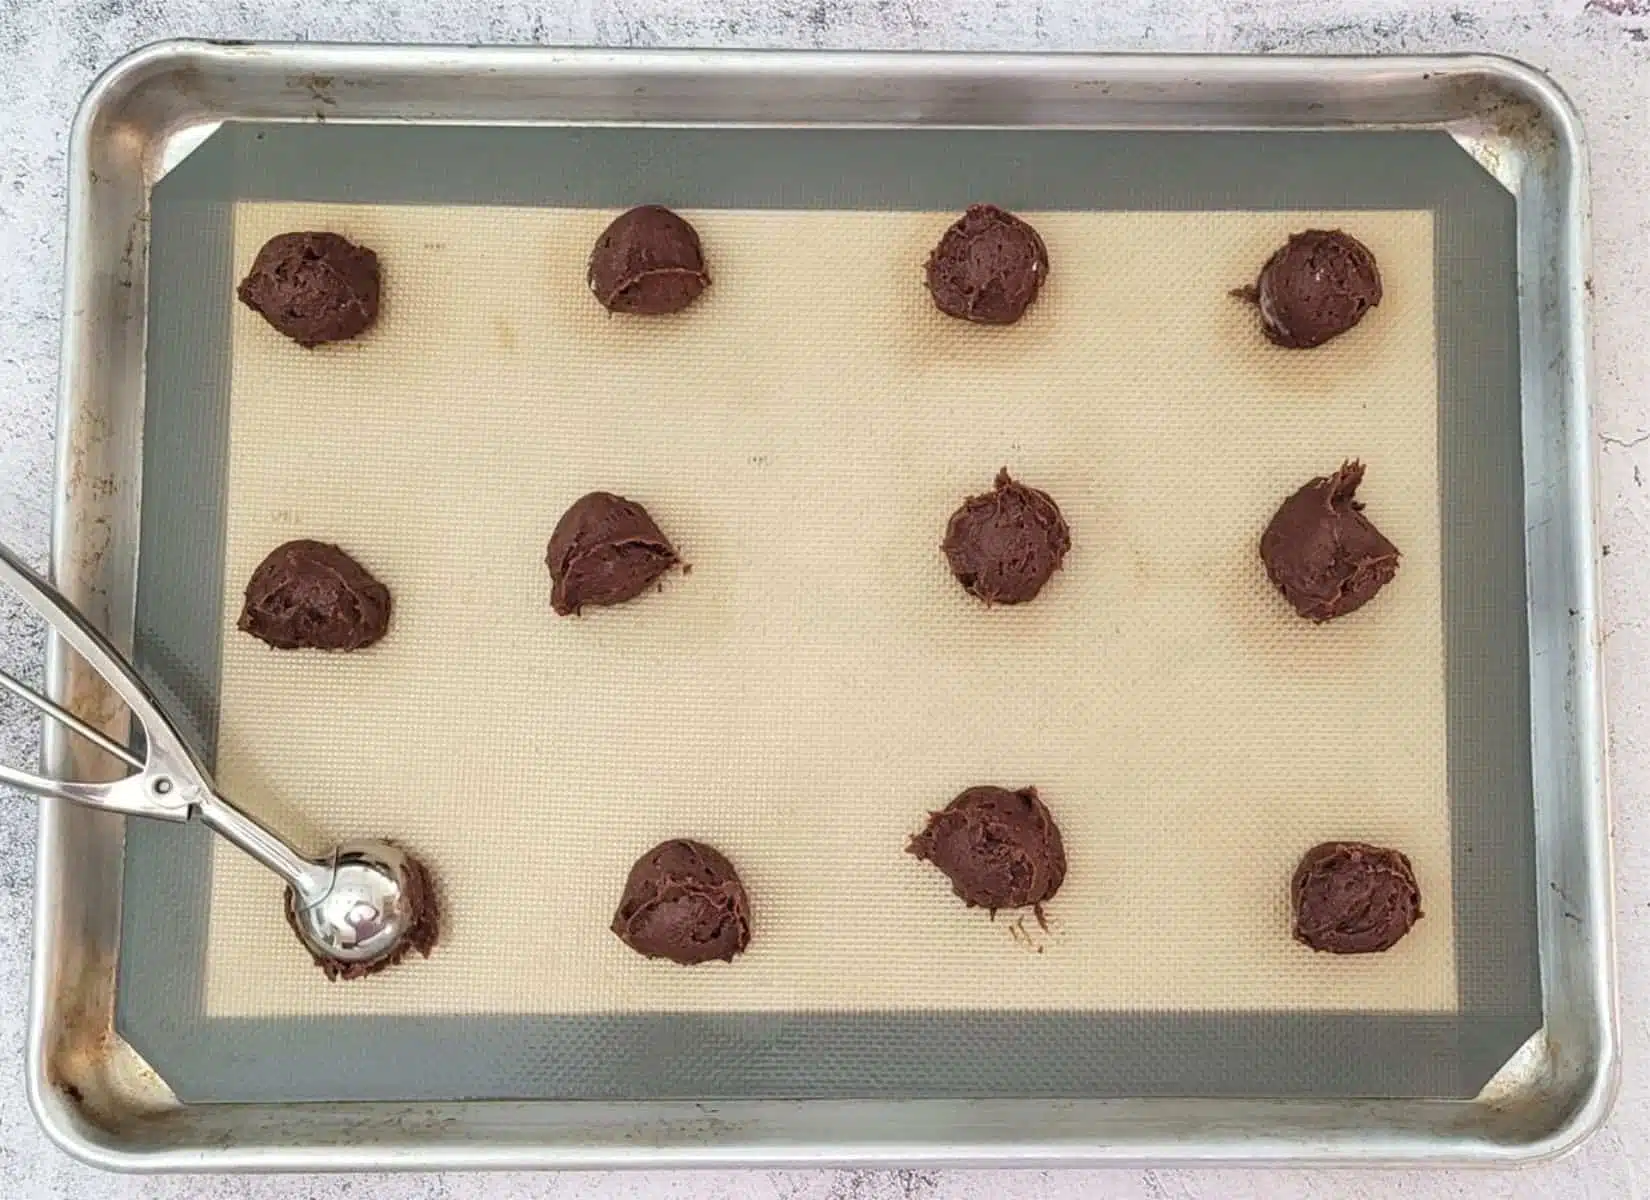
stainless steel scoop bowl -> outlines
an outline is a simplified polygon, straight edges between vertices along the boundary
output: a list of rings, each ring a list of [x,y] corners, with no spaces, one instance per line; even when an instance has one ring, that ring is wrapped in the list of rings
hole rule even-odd
[[[305,858],[278,835],[217,793],[206,770],[130,663],[51,585],[26,566],[12,551],[0,544],[0,577],[107,682],[129,709],[142,733],[142,753],[137,753],[1,671],[0,686],[132,768],[132,772],[107,783],[50,779],[0,764],[0,783],[40,796],[53,797],[123,814],[183,821],[196,814],[203,823],[279,876],[291,890],[293,920],[300,937],[317,959],[346,968],[371,965],[395,953],[418,922],[415,900],[420,893],[407,855],[388,841],[362,839],[345,842],[321,858]]]

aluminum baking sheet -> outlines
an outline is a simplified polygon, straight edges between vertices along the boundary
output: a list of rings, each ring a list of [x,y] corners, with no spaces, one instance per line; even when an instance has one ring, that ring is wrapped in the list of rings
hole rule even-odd
[[[270,1098],[269,1082],[201,1036],[228,1023],[279,1048],[312,1099],[340,1086],[373,1098],[955,1094],[1472,1094],[1538,1025],[1533,944],[1533,911],[1493,881],[1529,870],[1482,852],[1455,889],[1446,739],[1447,660],[1471,630],[1445,638],[1440,469],[1479,469],[1490,439],[1439,448],[1433,209],[1211,212],[1190,208],[1227,145],[1189,136],[1169,150],[1181,174],[1104,212],[1125,146],[1090,133],[1082,172],[1072,134],[908,133],[901,140],[970,163],[972,193],[1015,167],[1065,211],[1030,212],[1060,261],[1034,313],[1012,332],[976,330],[936,314],[920,282],[925,251],[956,211],[875,208],[892,135],[522,131],[502,156],[572,181],[649,171],[638,187],[690,206],[718,282],[689,317],[650,324],[612,320],[586,295],[581,265],[611,211],[561,207],[285,203],[281,160],[325,161],[341,192],[370,179],[343,164],[444,156],[423,137],[330,126],[275,133],[226,128],[156,189],[151,260],[156,322],[185,336],[150,338],[150,426],[193,428],[192,461],[222,439],[224,494],[184,492],[150,516],[143,572],[219,598],[216,626],[190,630],[140,585],[138,655],[157,649],[218,706],[215,730],[198,714],[224,788],[266,818],[319,845],[350,823],[395,831],[441,870],[449,940],[430,962],[357,988],[326,988],[282,928],[278,889],[220,846],[207,866],[138,830],[130,845],[119,1029],[189,1100]],[[1477,372],[1444,371],[1444,392],[1464,415],[1512,384],[1511,204],[1441,135],[1297,134],[1276,152],[1308,154],[1338,189],[1357,159],[1377,172],[1402,157],[1472,218],[1444,217],[1446,275],[1465,281],[1444,335]],[[959,912],[944,883],[900,851],[923,814],[968,783],[1004,774],[1040,785],[1061,814],[1073,865],[1048,927]],[[1263,583],[1254,541],[1280,495],[1354,451],[1372,461],[1365,496],[1409,557],[1383,608],[1324,631],[1302,624]],[[756,900],[756,941],[738,964],[688,972],[635,958],[606,929],[629,860],[672,830],[702,835],[734,856]],[[307,533],[336,538],[373,563],[399,597],[395,639],[349,660],[273,653],[234,630],[243,581],[271,545]],[[264,240],[285,228],[336,227],[378,249],[388,282],[381,325],[354,345],[304,354],[226,297]],[[646,498],[694,567],[658,601],[566,622],[547,614],[540,542],[570,499],[597,484]],[[1388,298],[1366,329],[1307,361],[1271,347],[1231,290],[1293,227],[1355,227],[1382,258]],[[1363,960],[1317,956],[1289,939],[1285,886],[1300,852],[1335,835],[1401,844],[1417,865],[1431,918],[1390,954]],[[937,544],[950,509],[1005,462],[1062,496],[1077,548],[1037,606],[986,611],[950,583]],[[746,160],[751,182],[792,179],[787,162],[830,156],[862,184],[796,200],[866,208],[750,208],[720,170],[689,195],[692,161]],[[1458,771],[1454,809],[1495,848],[1528,846],[1520,783]],[[347,1017],[435,1027],[443,1066],[405,1077],[401,1049],[346,1036]],[[227,362],[227,396],[167,367]],[[1334,1032],[1368,1021],[1370,1053],[1346,1057]],[[211,202],[227,230],[191,202],[214,183],[254,197]],[[1454,944],[1458,910],[1484,932],[1465,958]],[[179,908],[163,895],[205,877],[208,899]],[[1484,592],[1463,553],[1450,572],[1458,590]],[[1466,746],[1503,739],[1483,722],[1457,731]],[[509,945],[488,944],[500,911],[516,913]],[[206,279],[227,232],[229,278]],[[179,929],[206,930],[178,961]],[[147,475],[179,473],[162,450]]]
[[[1586,424],[1574,321],[1536,321],[1530,291],[1548,287],[1555,298],[1547,309],[1577,301],[1579,283],[1573,276],[1580,232],[1579,165],[1567,109],[1538,81],[1509,65],[1474,60],[1418,64],[1412,76],[1368,66],[1368,98],[1362,112],[1346,111],[1349,84],[1359,67],[1341,63],[1340,89],[1330,96],[1304,67],[1261,88],[1257,74],[1279,64],[1199,64],[1195,83],[1221,99],[1215,109],[1201,108],[1171,88],[1154,104],[1151,71],[1177,61],[1135,59],[882,59],[861,57],[694,56],[540,56],[477,52],[473,63],[488,87],[457,87],[449,67],[386,50],[312,50],[311,71],[280,75],[264,70],[295,50],[201,48],[154,52],[157,57],[127,68],[126,87],[139,77],[167,80],[166,53],[180,55],[199,76],[199,62],[227,55],[241,84],[213,100],[211,88],[194,90],[186,104],[212,104],[219,117],[291,117],[324,108],[327,116],[375,118],[424,113],[458,120],[502,120],[509,105],[493,89],[520,86],[516,100],[571,120],[737,120],[740,105],[779,120],[805,106],[816,120],[899,124],[1170,125],[1297,125],[1302,112],[1322,113],[1324,123],[1404,124],[1415,129],[1364,135],[1358,159],[1381,165],[1377,144],[1399,147],[1378,174],[1383,192],[1341,183],[1333,195],[1313,193],[1314,154],[1290,153],[1303,135],[1138,135],[1125,132],[1013,134],[1016,156],[1042,137],[1081,138],[1066,144],[1060,161],[1110,165],[1123,177],[1125,197],[1114,208],[1413,208],[1441,213],[1438,237],[1439,426],[1446,643],[1451,678],[1468,673],[1477,687],[1451,687],[1447,704],[1451,798],[1479,789],[1491,802],[1454,804],[1458,823],[1464,814],[1498,814],[1483,825],[1453,831],[1458,968],[1509,929],[1540,939],[1540,989],[1533,968],[1536,956],[1516,950],[1502,958],[1526,964],[1528,983],[1485,998],[1481,1009],[1470,999],[1470,970],[1461,972],[1461,1012],[1483,1018],[1473,1024],[1503,1031],[1472,1048],[1462,1026],[1441,1032],[1450,1078],[1394,1085],[1402,1071],[1350,1092],[1369,1096],[1450,1095],[1475,1073],[1486,1079],[1519,1040],[1545,1021],[1513,1063],[1469,1106],[1391,1100],[1293,1106],[1197,1096],[1314,1094],[1298,1081],[1278,1078],[1275,1052],[1242,1064],[1259,1072],[1235,1087],[1155,1086],[1147,1079],[1111,1090],[1084,1076],[1082,1059],[1062,1077],[1052,1055],[1042,1085],[986,1086],[974,1092],[945,1076],[946,1064],[896,1083],[879,1083],[863,1064],[872,1057],[899,1050],[900,1034],[867,1036],[863,1025],[782,1021],[754,1038],[752,1029],[728,1028],[726,1016],[700,1024],[696,1036],[734,1049],[759,1044],[777,1062],[799,1050],[829,1057],[834,1044],[833,1072],[807,1077],[759,1070],[710,1108],[662,1103],[660,1097],[698,1095],[684,1082],[672,1085],[672,1070],[682,1072],[681,1024],[640,1031],[643,1044],[660,1051],[661,1068],[624,1088],[603,1090],[612,1074],[589,1062],[548,1085],[542,1076],[500,1086],[508,1071],[463,1087],[457,1094],[521,1097],[636,1096],[635,1103],[573,1106],[544,1101],[509,1109],[508,1127],[486,1130],[469,1123],[501,1110],[439,1104],[444,1132],[431,1138],[408,1127],[415,1111],[388,1105],[327,1104],[321,1111],[267,1105],[227,1109],[208,1102],[171,1108],[159,1089],[132,1083],[133,1071],[114,1072],[130,1055],[89,1055],[82,1041],[79,1060],[60,1053],[51,1059],[60,1078],[64,1063],[75,1064],[78,1094],[93,1095],[113,1133],[64,1133],[83,1153],[124,1165],[175,1165],[197,1151],[177,1148],[231,1130],[239,1148],[217,1161],[240,1166],[261,1162],[366,1165],[381,1161],[372,1145],[412,1152],[413,1160],[449,1164],[601,1161],[879,1160],[890,1157],[978,1161],[1133,1157],[1295,1156],[1308,1144],[1332,1154],[1371,1157],[1532,1155],[1587,1124],[1609,1088],[1607,908],[1594,908],[1605,875],[1594,819],[1602,814],[1592,751],[1575,756],[1594,731],[1571,695],[1558,709],[1542,702],[1554,689],[1579,688],[1582,699],[1593,696],[1590,620],[1590,529],[1585,476],[1569,475],[1566,439],[1549,436]],[[867,172],[848,150],[820,152],[833,139],[850,146],[857,137],[895,138],[897,148],[870,157],[898,163],[906,191],[939,188],[939,197],[879,196],[871,208],[948,210],[979,194],[955,138],[992,136],[978,131],[818,133],[808,154],[715,153],[720,142],[781,134],[633,130],[570,139],[588,153],[603,137],[657,137],[659,146],[637,169],[591,172],[600,196],[567,183],[576,173],[548,170],[544,146],[537,143],[528,159],[537,171],[507,169],[522,160],[523,137],[545,136],[545,130],[327,129],[325,137],[362,135],[368,139],[342,158],[364,169],[339,193],[338,158],[314,151],[316,130],[272,126],[223,132],[201,145],[211,122],[193,121],[187,145],[196,152],[185,159],[181,142],[148,162],[148,174],[124,183],[146,185],[153,182],[156,167],[182,167],[163,183],[151,213],[156,241],[155,304],[148,308],[150,385],[145,454],[143,584],[138,588],[138,645],[150,669],[171,686],[209,740],[216,728],[216,661],[202,662],[187,636],[173,635],[202,615],[215,623],[223,612],[221,596],[190,587],[190,575],[156,568],[166,566],[164,553],[151,553],[156,530],[183,528],[170,519],[223,492],[210,423],[181,419],[179,405],[156,404],[157,380],[177,380],[179,387],[214,389],[226,385],[227,375],[177,324],[198,319],[187,307],[158,302],[178,295],[160,285],[168,224],[210,234],[213,206],[226,200],[281,197],[259,192],[267,167],[284,163],[279,175],[294,199],[378,203],[481,203],[477,196],[453,194],[454,181],[487,180],[487,202],[512,206],[622,205],[646,182],[646,164],[691,152],[707,173],[719,165],[731,188],[764,186],[759,178],[765,158],[793,169],[769,169],[768,194],[745,208],[855,208],[843,201],[844,180],[865,179]],[[383,1076],[356,1092],[319,1085],[301,1058],[294,1058],[292,1033],[271,1039],[254,1023],[229,1021],[214,1032],[185,999],[149,1009],[177,1032],[191,1029],[205,1047],[194,1068],[171,1072],[197,1100],[402,1096],[412,1093]],[[141,899],[185,903],[203,878],[177,871],[178,842],[167,851],[174,868],[151,874],[146,884],[139,864],[161,852],[150,830],[134,827],[129,833],[127,949],[146,916],[160,910]],[[1404,186],[1437,186],[1437,173],[1416,168],[1429,160],[1430,145],[1458,164],[1462,185],[1503,197],[1461,210],[1454,227],[1438,194],[1402,201]],[[127,409],[110,403],[98,452],[127,455],[109,477],[129,483],[135,468],[136,397],[126,396]],[[218,164],[227,191],[194,193],[195,208],[160,203],[168,186],[182,187],[190,170],[207,171],[214,153],[241,138],[246,148]],[[1025,103],[1043,104],[1033,118],[980,110],[973,90],[981,78],[1018,80]],[[199,1073],[201,1064],[232,1052],[261,1066],[249,1073],[248,1092],[233,1097]],[[1219,186],[1165,205],[1166,188],[1185,183],[1185,163],[1201,152],[1225,165]],[[1381,1052],[1367,1016],[1327,1030],[1350,1062],[1369,1062]],[[1571,819],[1565,825],[1566,853],[1554,859],[1552,833],[1543,834],[1542,807],[1529,801],[1556,784],[1563,789]],[[144,1007],[163,971],[134,969],[130,954],[121,979],[123,1027]],[[57,877],[46,879],[42,899],[44,948],[52,952],[42,980],[58,980],[49,963],[62,963],[54,923],[66,915]],[[535,1045],[540,1055],[566,1050],[541,1025],[495,1030],[499,1058]],[[114,604],[112,628],[123,633],[120,596],[131,596],[130,557],[104,555],[91,565],[115,573],[98,579]],[[1501,906],[1479,911],[1492,924],[1471,928],[1471,905],[1459,904],[1474,877],[1470,857],[1481,855],[1493,863],[1479,878]],[[1029,181],[1061,172],[997,172],[991,179],[1014,178],[1013,194],[995,198],[1026,210],[1061,206],[1030,189]],[[121,1120],[135,1103],[161,1104],[171,1147],[139,1143],[155,1134],[157,1117],[145,1123],[143,1134]],[[1517,260],[1525,301],[1499,309],[1487,281]],[[62,847],[53,836],[94,830],[75,828],[79,815],[47,809],[48,860]],[[193,259],[204,278],[228,279],[233,268],[228,254],[214,260],[211,235]],[[1268,166],[1291,194],[1263,200],[1243,191],[1262,172],[1252,164]],[[1570,662],[1581,669],[1546,674],[1546,638],[1563,635]],[[65,532],[85,534],[86,487],[66,498]],[[1199,1032],[1191,1025],[1169,1022],[1161,1048],[1184,1054]],[[347,1047],[349,1023],[307,1022],[302,1031]],[[1191,1094],[1141,1109],[1139,1099],[1098,1107],[1087,1097]],[[1503,313],[1498,320],[1464,334],[1449,324],[1452,314]],[[51,1126],[65,1127],[60,1095],[36,1088]],[[879,72],[888,92],[902,99],[866,102],[861,84]],[[108,1000],[108,967],[85,993],[94,1014]],[[171,476],[163,464],[167,447],[185,455],[194,469],[187,476]],[[1561,1042],[1551,1035],[1556,1023],[1575,1018],[1588,1040]],[[853,1101],[804,1103],[745,1099],[760,1096],[861,1097]],[[1548,602],[1558,586],[1575,618],[1553,623]],[[166,1058],[165,1031],[150,1028],[148,1049],[152,1064]],[[266,1140],[246,1121],[255,1111],[285,1131]],[[636,84],[621,104],[608,97],[616,72]],[[1451,258],[1452,236],[1485,239],[1465,257]],[[157,491],[157,476],[198,481],[198,487]],[[1529,755],[1519,754],[1508,724],[1524,721]],[[1562,542],[1549,542],[1556,504],[1568,522]],[[1167,136],[1179,137],[1174,155],[1141,153]],[[1458,574],[1451,586],[1452,546],[1478,573]],[[83,123],[77,149],[99,146],[91,118]],[[1552,773],[1565,764],[1582,769],[1581,788]],[[619,1144],[633,1145],[636,1130],[653,1148],[640,1154],[617,1152]],[[650,108],[650,86],[671,94],[669,109]],[[247,79],[262,80],[268,89],[256,103],[247,101]],[[1532,228],[1546,228],[1543,255],[1530,256]],[[403,1033],[415,1039],[439,1029],[413,1019]],[[139,272],[122,279],[145,312]],[[70,433],[88,427],[80,406],[70,406]],[[1494,172],[1506,193],[1497,193],[1489,178],[1458,146]],[[41,1035],[56,1029],[48,1008],[37,1010]],[[1545,890],[1567,898],[1555,922]],[[1215,1113],[1221,1128],[1242,1132],[1211,1137],[1205,1132]],[[1532,347],[1555,344],[1564,352],[1532,359]],[[73,356],[81,325],[70,329],[70,372],[81,362]],[[425,87],[420,98],[405,91],[407,81],[421,76]],[[1557,877],[1554,864],[1583,870],[1580,878]],[[771,73],[780,62],[793,64],[784,85]],[[1531,411],[1554,413],[1557,425],[1531,421]],[[1288,103],[1278,103],[1275,86],[1289,79]],[[328,73],[323,67],[353,63],[357,73]],[[1598,954],[1568,956],[1579,940]],[[1041,1096],[1074,1097],[1055,1110]],[[119,334],[119,320],[99,326],[104,336]],[[862,101],[857,119],[849,112],[848,93]],[[836,196],[835,203],[800,200],[810,194]],[[1527,590],[1531,608],[1507,602]],[[719,72],[729,90],[704,85]],[[1109,207],[1106,203],[1071,203],[1073,210]],[[118,1073],[125,1090],[111,1091],[107,1081]],[[1525,467],[1521,514],[1517,466]],[[1316,134],[1319,148],[1344,139]],[[963,1104],[934,1097],[981,1096]],[[1530,654],[1507,653],[1507,647],[1534,646]],[[1559,1049],[1582,1055],[1573,1063],[1559,1057]],[[114,101],[94,98],[88,113]],[[1225,1047],[1232,1043],[1218,1036],[1206,1045]],[[116,531],[130,535],[130,514]],[[1473,450],[1457,457],[1450,453],[1470,443]],[[335,1147],[345,1140],[355,1147],[346,1154]],[[128,555],[137,540],[118,542]],[[1512,373],[1523,363],[1521,388]],[[1562,1101],[1569,1116],[1552,1115]],[[693,197],[668,199],[691,207]],[[1246,1045],[1264,1043],[1264,1037],[1243,1039]],[[790,92],[791,110],[778,97]]]

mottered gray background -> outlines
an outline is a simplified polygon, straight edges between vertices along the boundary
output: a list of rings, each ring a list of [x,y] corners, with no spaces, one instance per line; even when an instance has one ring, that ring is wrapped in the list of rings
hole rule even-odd
[[[1645,232],[1650,226],[1650,0],[1207,0],[1194,6],[1170,0],[439,0],[296,0],[281,6],[250,0],[0,0],[0,539],[43,564],[49,523],[68,128],[74,106],[96,72],[133,47],[166,36],[276,39],[958,49],[1072,49],[1285,52],[1502,51],[1550,71],[1580,105],[1592,147],[1600,492],[1607,557],[1604,563],[1626,1071],[1618,1112],[1606,1131],[1564,1162],[1524,1173],[1135,1171],[1052,1173],[806,1172],[138,1179],[102,1175],[75,1164],[44,1142],[28,1112],[21,1084],[35,825],[31,805],[13,797],[0,802],[0,1195],[23,1198],[336,1200],[357,1196],[403,1200],[615,1197],[636,1200],[925,1200],[930,1197],[1102,1198],[1172,1200],[1578,1197],[1637,1200],[1650,1194],[1650,1090],[1640,1070],[1650,1039],[1650,827],[1640,798],[1650,780],[1650,673],[1636,670],[1650,646],[1650,625],[1634,605],[1650,586],[1650,350],[1640,332],[1650,295]],[[42,635],[9,598],[0,598],[0,665],[38,678]],[[36,754],[36,722],[9,706],[0,709],[0,754],[13,763]]]

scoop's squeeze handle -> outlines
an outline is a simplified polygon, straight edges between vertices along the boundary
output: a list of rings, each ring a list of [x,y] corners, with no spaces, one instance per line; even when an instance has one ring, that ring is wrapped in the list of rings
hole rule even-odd
[[[0,544],[0,576],[122,699],[144,732],[145,752],[143,758],[13,678],[0,674],[0,686],[136,769],[136,773],[111,782],[83,782],[45,778],[0,764],[0,782],[38,795],[54,797],[118,812],[183,821],[211,789],[204,772],[151,693],[122,656],[52,585],[35,573],[10,549]]]
[[[197,809],[204,823],[283,878],[307,905],[325,896],[331,885],[334,870],[302,858],[278,835],[215,793],[209,778],[149,688],[140,679],[122,654],[53,586],[30,569],[14,552],[0,543],[0,577],[119,694],[144,732],[145,754],[141,756],[2,671],[0,686],[135,769],[135,773],[111,782],[85,782],[49,779],[0,764],[0,782],[28,792],[126,814],[184,821]]]

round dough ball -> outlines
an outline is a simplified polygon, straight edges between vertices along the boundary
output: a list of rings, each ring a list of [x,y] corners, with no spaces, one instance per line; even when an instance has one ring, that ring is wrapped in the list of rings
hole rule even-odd
[[[658,206],[643,206],[629,210],[612,222],[598,239],[590,258],[586,280],[599,301],[611,312],[651,315],[674,313],[688,307],[710,283],[699,238],[693,226],[671,210]]]
[[[355,245],[335,232],[293,232],[276,236],[262,246],[248,274],[236,291],[241,301],[264,317],[273,328],[307,348],[357,337],[374,323],[379,312],[380,280],[377,256],[372,250]]]
[[[1005,467],[998,473],[992,491],[967,499],[950,519],[942,545],[953,574],[967,591],[990,604],[1019,604],[1033,599],[1060,565],[1071,545],[1069,529],[1058,507],[1047,493],[1012,480]]]
[[[1341,231],[1306,230],[1293,236],[1264,263],[1254,293],[1266,336],[1277,345],[1289,348],[1313,348],[1354,328],[1382,298],[1382,283],[1374,254],[1357,239]]]
[[[1327,842],[1307,851],[1293,877],[1291,888],[1295,939],[1315,950],[1338,954],[1382,953],[1398,942],[1422,915],[1419,890],[1409,858],[1397,851],[1359,842]]]
[[[1014,791],[994,786],[976,786],[963,791],[945,809],[931,814],[925,829],[908,840],[907,852],[939,868],[951,881],[955,894],[967,905],[992,910],[1041,905],[1057,894],[1068,868],[1059,828],[1033,786]]]
[[[1353,497],[1366,472],[1362,464],[1353,460],[1332,475],[1311,480],[1282,503],[1264,531],[1260,543],[1260,554],[1269,578],[1299,615],[1319,623],[1343,616],[1363,606],[1395,577],[1400,557],[1398,549],[1376,528]]]
[[[611,929],[622,941],[647,958],[666,958],[682,965],[694,965],[713,960],[729,961],[747,948],[750,938],[750,904],[744,887],[731,863],[714,848],[694,840],[676,839],[660,843],[638,859],[630,871]]]
[[[585,604],[601,606],[623,603],[641,594],[680,559],[644,506],[611,493],[597,491],[579,498],[560,519],[548,543],[546,561],[552,581],[552,606],[559,615],[577,614]]]
[[[386,634],[392,610],[389,590],[339,546],[301,538],[278,546],[258,565],[246,587],[238,628],[278,649],[315,649],[344,652],[362,649],[375,643]]]
[[[1018,321],[1033,302],[1050,270],[1046,246],[1034,228],[1011,214],[991,205],[974,205],[947,230],[931,254],[927,266],[927,286],[937,307],[948,315],[981,324],[1004,325]]]

